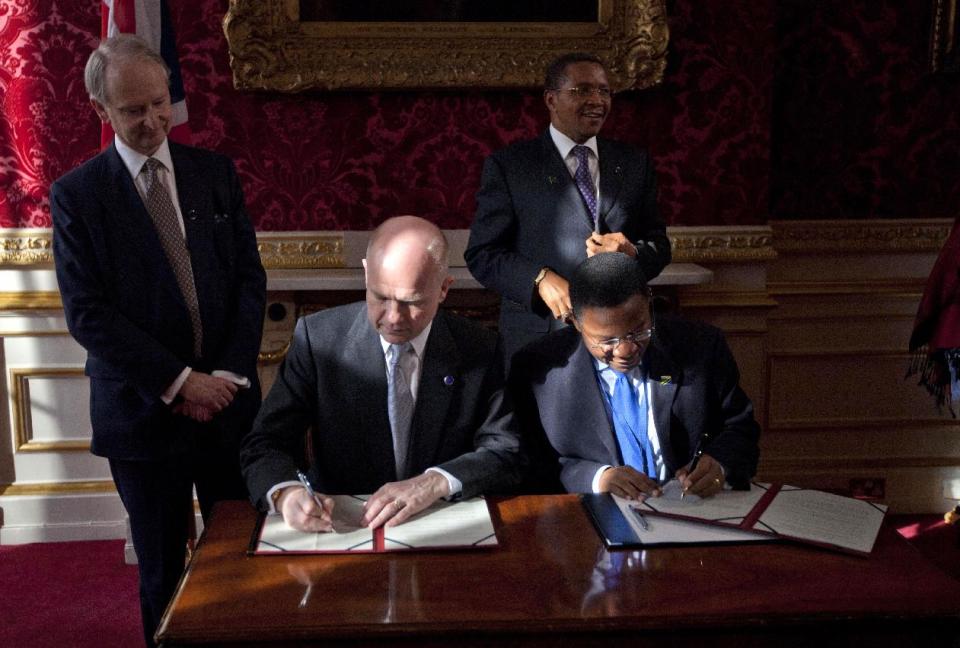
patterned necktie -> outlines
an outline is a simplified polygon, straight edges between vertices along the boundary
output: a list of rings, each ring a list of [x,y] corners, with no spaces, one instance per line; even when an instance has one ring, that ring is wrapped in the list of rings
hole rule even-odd
[[[589,156],[590,150],[587,146],[581,145],[577,145],[572,150],[578,162],[574,177],[575,182],[580,193],[583,198],[590,213],[591,218],[594,224],[594,230],[598,232],[598,210],[595,186],[589,170]]]
[[[388,411],[393,441],[396,471],[398,479],[406,479],[408,470],[407,459],[411,423],[414,407],[414,401],[411,390],[401,366],[401,358],[411,350],[413,346],[408,342],[401,344],[390,344],[387,351],[387,359],[389,372],[388,379]]]
[[[188,310],[193,330],[193,350],[195,357],[200,358],[202,349],[202,325],[199,306],[189,253],[170,194],[161,179],[159,171],[164,168],[162,162],[150,157],[142,167],[141,173],[146,177],[146,208],[151,217],[165,253],[173,270]]]
[[[627,374],[616,372],[616,381],[611,399],[611,406],[614,417],[614,427],[624,463],[657,480],[656,465],[652,446],[647,433],[647,407],[646,398],[640,399],[638,391],[634,387],[633,382]]]

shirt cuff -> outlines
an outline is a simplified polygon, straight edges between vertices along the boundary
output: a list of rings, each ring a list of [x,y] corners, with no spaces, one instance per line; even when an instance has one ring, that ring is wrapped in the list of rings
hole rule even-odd
[[[251,385],[249,378],[239,375],[227,370],[214,370],[211,374],[212,376],[222,378],[234,383],[242,388],[249,388]]]
[[[280,512],[275,508],[273,494],[278,491],[290,486],[303,486],[299,481],[284,481],[286,482],[281,482],[275,485],[266,493],[265,497],[268,507],[268,513],[272,514]]]
[[[425,472],[435,472],[441,474],[447,481],[449,489],[449,494],[445,499],[449,500],[455,498],[462,492],[463,488],[462,482],[450,473],[438,467],[430,467],[425,470]]]
[[[600,493],[600,478],[603,472],[613,467],[609,465],[604,465],[596,472],[592,481],[591,488],[593,493]]]
[[[160,398],[165,404],[170,405],[176,397],[193,368],[188,366],[184,368],[175,380],[163,393]]]

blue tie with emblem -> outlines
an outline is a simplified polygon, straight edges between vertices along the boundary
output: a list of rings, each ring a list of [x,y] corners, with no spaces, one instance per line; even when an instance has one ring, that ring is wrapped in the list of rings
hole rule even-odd
[[[610,401],[614,420],[614,427],[624,464],[629,465],[656,480],[657,474],[654,453],[647,432],[647,414],[648,406],[645,397],[641,398],[628,374],[614,372],[616,376],[613,394]]]

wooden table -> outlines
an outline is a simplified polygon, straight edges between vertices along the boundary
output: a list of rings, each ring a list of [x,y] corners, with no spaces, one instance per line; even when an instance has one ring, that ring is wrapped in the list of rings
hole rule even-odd
[[[863,558],[792,544],[693,546],[607,553],[575,496],[531,496],[496,500],[492,507],[501,547],[485,550],[367,555],[281,556],[248,557],[245,553],[256,514],[245,501],[219,504],[160,626],[158,637],[164,646],[215,645],[434,646],[609,646],[610,641],[628,641],[630,646],[838,646],[960,646],[960,584],[929,563],[891,528],[884,526],[871,557]]]

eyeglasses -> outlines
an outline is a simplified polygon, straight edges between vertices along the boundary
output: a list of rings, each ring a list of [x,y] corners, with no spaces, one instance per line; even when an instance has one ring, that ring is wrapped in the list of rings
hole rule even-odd
[[[647,343],[654,335],[655,327],[645,329],[637,330],[628,333],[621,337],[614,337],[591,344],[591,348],[596,349],[605,354],[611,354],[619,347],[622,342],[627,341],[639,347]]]
[[[602,99],[607,100],[611,99],[612,95],[611,89],[607,87],[597,87],[586,85],[582,85],[568,88],[559,88],[554,90],[560,92],[565,91],[575,98],[580,99],[586,99],[595,95]]]

